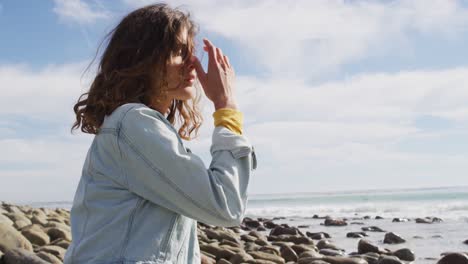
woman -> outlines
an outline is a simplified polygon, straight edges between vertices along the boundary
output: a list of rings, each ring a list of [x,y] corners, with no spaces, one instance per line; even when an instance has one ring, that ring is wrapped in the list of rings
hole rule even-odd
[[[197,237],[197,221],[218,226],[234,226],[240,224],[246,208],[248,183],[252,170],[257,167],[253,148],[242,133],[242,114],[237,108],[233,87],[234,71],[227,57],[208,40],[204,40],[204,51],[209,54],[208,70],[206,74],[197,57],[193,56],[196,29],[188,14],[163,4],[145,6],[127,15],[111,33],[108,45],[102,56],[97,74],[88,92],[81,96],[74,108],[76,121],[72,129],[80,127],[83,132],[95,135],[85,161],[71,211],[72,242],[66,253],[64,263],[200,263],[200,255]],[[215,123],[210,151],[213,157],[208,170],[201,159],[185,148],[181,139],[191,139],[201,124],[201,116],[198,110],[194,82],[197,76],[207,96],[214,104],[216,110],[213,115]],[[179,129],[175,129],[176,120],[181,123]]]

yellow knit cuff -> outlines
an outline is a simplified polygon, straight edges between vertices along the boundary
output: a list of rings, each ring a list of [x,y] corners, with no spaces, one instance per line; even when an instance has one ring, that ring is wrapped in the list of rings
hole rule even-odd
[[[240,135],[242,134],[243,114],[239,111],[234,109],[228,108],[220,108],[213,113],[214,123],[215,127],[219,126],[223,126],[236,133]]]

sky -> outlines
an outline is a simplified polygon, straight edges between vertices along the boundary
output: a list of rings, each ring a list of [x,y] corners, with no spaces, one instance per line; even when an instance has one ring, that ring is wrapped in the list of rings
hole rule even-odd
[[[197,1],[170,1],[171,6],[188,11],[201,30],[197,37],[198,48],[203,37],[207,37],[228,56],[236,72],[236,90],[239,107],[244,115],[244,133],[255,148],[259,166],[250,179],[249,193],[254,194],[458,186],[468,186],[468,1],[426,0],[360,1],[356,0],[230,1],[201,0]],[[72,201],[80,177],[84,159],[94,136],[77,131],[69,133],[75,117],[72,108],[80,95],[88,90],[92,74],[85,72],[105,35],[128,13],[154,1],[138,0],[46,0],[42,1],[0,0],[0,200],[16,202]],[[209,166],[213,105],[205,98],[202,102],[205,121],[198,139],[184,143]]]

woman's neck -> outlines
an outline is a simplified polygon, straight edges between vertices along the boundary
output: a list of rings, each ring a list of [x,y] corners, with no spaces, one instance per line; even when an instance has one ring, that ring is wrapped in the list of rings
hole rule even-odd
[[[172,103],[172,99],[168,100],[162,101],[160,99],[159,101],[153,100],[154,101],[150,104],[150,108],[151,108],[159,112],[165,116],[165,118],[168,113]]]

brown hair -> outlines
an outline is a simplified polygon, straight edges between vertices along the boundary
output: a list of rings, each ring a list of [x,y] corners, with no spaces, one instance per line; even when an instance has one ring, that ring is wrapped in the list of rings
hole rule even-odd
[[[166,64],[172,54],[177,53],[182,47],[185,63],[195,51],[194,38],[198,28],[190,18],[190,14],[171,8],[166,4],[153,4],[136,10],[127,15],[106,37],[108,44],[101,58],[97,72],[88,92],[81,95],[73,108],[76,115],[76,121],[72,126],[71,131],[80,127],[82,132],[92,134],[97,134],[104,120],[105,115],[109,115],[118,107],[126,103],[135,102],[150,106],[155,93],[161,94],[162,88],[167,85],[166,76]],[[176,121],[176,113],[181,124],[178,133],[183,139],[190,140],[197,136],[198,131],[203,119],[198,107],[199,98],[183,101],[174,99],[169,109],[167,120],[174,125]],[[183,28],[188,30],[188,45],[184,45],[178,37]]]

